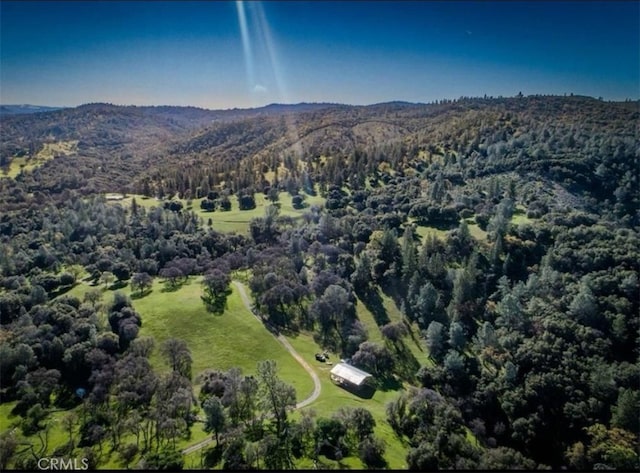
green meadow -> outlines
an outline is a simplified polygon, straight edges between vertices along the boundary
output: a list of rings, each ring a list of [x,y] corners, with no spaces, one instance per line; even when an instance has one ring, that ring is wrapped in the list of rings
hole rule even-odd
[[[171,337],[185,340],[191,351],[193,360],[192,371],[195,377],[207,368],[226,370],[232,367],[240,367],[245,374],[255,373],[259,361],[269,359],[275,360],[279,368],[280,377],[296,389],[298,402],[313,392],[313,383],[309,375],[263,325],[244,305],[235,286],[231,285],[232,292],[227,301],[227,309],[221,316],[207,312],[201,298],[202,290],[199,278],[190,278],[188,282],[176,290],[167,292],[162,282],[155,280],[151,293],[141,298],[132,300],[134,307],[141,314],[142,326],[139,336],[149,335],[154,337],[158,348],[164,340]],[[151,357],[152,366],[161,371],[169,370],[156,348]]]

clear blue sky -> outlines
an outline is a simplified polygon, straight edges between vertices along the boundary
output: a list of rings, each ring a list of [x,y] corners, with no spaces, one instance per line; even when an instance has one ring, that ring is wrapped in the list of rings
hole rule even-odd
[[[24,2],[1,0],[0,9],[0,103],[73,106],[89,102],[146,105],[191,105],[209,108],[251,107],[276,102],[332,102],[366,104],[395,100],[423,102],[460,96],[575,93],[615,100],[640,99],[640,1],[506,2],[420,1],[287,2],[156,1]]]

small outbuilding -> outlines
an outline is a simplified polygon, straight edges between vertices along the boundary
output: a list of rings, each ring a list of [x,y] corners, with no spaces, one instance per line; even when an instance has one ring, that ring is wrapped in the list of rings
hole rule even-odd
[[[364,371],[346,363],[340,362],[333,367],[330,372],[330,376],[332,381],[337,384],[345,387],[359,389],[368,384],[368,381],[372,379],[372,375]]]

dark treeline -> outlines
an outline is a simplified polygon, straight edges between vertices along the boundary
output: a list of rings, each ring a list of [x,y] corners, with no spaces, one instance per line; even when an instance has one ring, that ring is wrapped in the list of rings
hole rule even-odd
[[[175,440],[187,436],[199,404],[216,445],[206,462],[230,468],[289,468],[295,458],[359,456],[367,467],[384,467],[384,445],[374,434],[371,415],[366,409],[337,411],[331,419],[304,414],[296,423],[285,415],[296,399],[269,362],[261,362],[256,380],[235,370],[191,373],[189,348],[176,339],[159,348],[172,369],[168,376],[152,372],[148,359],[154,341],[137,335],[142,320],[129,299],[119,294],[105,307],[94,289],[81,301],[65,294],[83,275],[96,286],[130,286],[142,296],[156,277],[176,286],[190,276],[204,275],[206,307],[221,312],[233,271],[250,269],[249,284],[258,314],[275,330],[310,330],[319,344],[375,375],[380,385],[404,383],[406,388],[387,408],[387,422],[408,444],[407,465],[412,469],[595,468],[638,469],[640,391],[638,262],[640,258],[637,130],[639,114],[637,103],[607,103],[583,97],[520,97],[505,99],[468,99],[428,105],[384,104],[368,107],[330,107],[216,123],[147,148],[137,141],[126,155],[106,155],[99,142],[79,146],[78,155],[54,159],[33,172],[0,181],[0,239],[2,352],[0,356],[3,401],[16,400],[24,436],[42,432],[50,409],[82,406],[77,417],[69,416],[69,449],[82,448],[97,461],[106,447],[131,460],[141,452],[146,466],[182,466]],[[248,210],[257,191],[274,196],[263,216],[252,221],[247,235],[217,233],[181,204],[124,207],[93,193],[104,190],[137,193],[160,198],[202,199],[203,207],[224,208],[232,195]],[[307,208],[300,222],[280,215],[276,191],[286,191],[302,207],[305,194],[321,193],[325,206]],[[375,317],[385,343],[372,342],[356,312],[363,303]],[[416,336],[433,363],[422,367],[406,346]],[[35,454],[19,456],[6,435],[1,445],[17,465],[30,466]],[[382,296],[390,297],[402,311],[402,322],[391,322],[382,306]],[[120,436],[134,434],[136,443],[121,445]],[[202,386],[199,400],[192,394],[193,379]],[[278,403],[263,402],[275,391]],[[17,139],[19,126],[3,150]]]

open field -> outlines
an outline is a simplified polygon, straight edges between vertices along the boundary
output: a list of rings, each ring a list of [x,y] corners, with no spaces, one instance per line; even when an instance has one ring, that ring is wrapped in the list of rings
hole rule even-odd
[[[470,223],[468,223],[469,233],[475,238],[480,241],[486,241],[487,237],[487,233],[486,231],[481,229],[479,225],[474,221]]]
[[[525,207],[521,205],[517,205],[513,215],[511,219],[511,223],[515,225],[526,224],[530,224],[534,222],[539,219],[527,217],[527,211]]]
[[[16,426],[16,424],[20,422],[21,418],[20,417],[11,415],[11,410],[16,406],[16,400],[11,402],[1,403],[0,406],[0,432],[7,430]]]
[[[446,235],[449,230],[442,229],[435,226],[424,226],[418,225],[416,228],[416,232],[423,238],[430,233],[443,240],[446,239]],[[487,231],[482,229],[473,218],[467,218],[466,220],[470,234],[479,241],[483,242],[487,241]],[[526,214],[526,208],[518,204],[511,219],[512,224],[516,225],[533,223],[536,219],[529,218]]]
[[[425,226],[418,225],[416,228],[416,233],[421,237],[422,242],[426,236],[430,234],[434,234],[438,238],[442,240],[446,240],[446,235],[448,230],[444,230],[429,226]]]
[[[202,218],[205,223],[211,217],[213,229],[222,232],[227,232],[248,233],[250,221],[255,218],[264,216],[266,207],[272,203],[261,193],[255,193],[256,208],[249,210],[240,210],[238,204],[237,198],[234,196],[230,198],[231,204],[231,210],[224,212],[217,210],[214,212],[209,212],[203,211],[200,207],[201,198],[193,201],[192,210]],[[302,209],[294,209],[291,203],[291,196],[286,192],[279,192],[279,199],[276,204],[279,206],[281,216],[287,216],[298,219],[313,205],[323,206],[325,199],[318,195],[312,196],[302,193],[305,199],[306,207]]]

